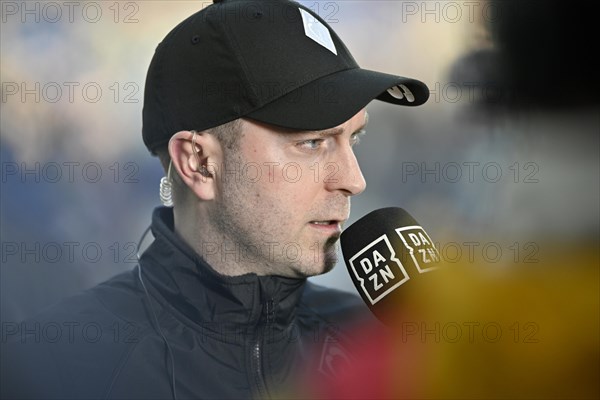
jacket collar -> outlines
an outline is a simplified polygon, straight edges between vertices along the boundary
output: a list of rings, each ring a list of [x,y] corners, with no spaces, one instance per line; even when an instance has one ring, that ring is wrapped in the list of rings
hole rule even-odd
[[[206,263],[194,250],[175,234],[172,208],[158,207],[153,212],[151,230],[156,239],[140,258],[144,276],[169,304],[197,324],[217,324],[217,327],[253,326],[262,323],[283,329],[292,324],[296,314],[296,307],[302,295],[307,279],[296,279],[277,276],[259,276],[253,273],[233,277],[221,275]]]

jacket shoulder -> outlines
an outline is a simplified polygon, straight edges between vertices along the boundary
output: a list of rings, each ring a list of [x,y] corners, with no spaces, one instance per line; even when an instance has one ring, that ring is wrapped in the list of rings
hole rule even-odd
[[[352,293],[319,285],[309,281],[306,285],[303,295],[300,302],[299,315],[302,318],[307,318],[334,326],[345,326],[366,323],[373,323],[375,320],[368,308],[360,297]]]
[[[136,284],[134,272],[130,271],[116,276],[92,288],[54,304],[34,316],[19,323],[3,323],[2,356],[0,371],[2,378],[2,398],[72,398],[105,397],[114,378],[138,345],[151,331],[146,318],[141,294]]]

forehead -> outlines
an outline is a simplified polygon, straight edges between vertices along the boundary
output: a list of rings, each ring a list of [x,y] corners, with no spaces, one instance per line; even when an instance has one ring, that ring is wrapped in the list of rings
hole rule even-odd
[[[306,135],[313,135],[324,136],[342,134],[345,132],[354,133],[365,128],[368,122],[369,117],[368,113],[364,108],[351,118],[338,126],[322,130],[297,130],[273,125],[250,119],[242,118],[243,123],[241,131],[243,136],[252,135],[253,132],[260,131],[266,131],[277,136],[282,136],[283,138],[287,138]]]

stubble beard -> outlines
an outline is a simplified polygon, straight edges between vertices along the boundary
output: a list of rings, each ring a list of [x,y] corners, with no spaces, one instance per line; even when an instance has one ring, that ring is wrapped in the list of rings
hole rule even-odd
[[[222,196],[217,204],[210,208],[208,215],[210,225],[215,229],[215,240],[221,240],[221,249],[229,249],[227,254],[221,253],[221,262],[230,265],[222,265],[223,270],[236,270],[242,273],[255,273],[259,275],[276,275],[297,278],[305,278],[329,272],[337,264],[337,243],[339,239],[339,235],[332,236],[324,241],[320,248],[316,248],[317,243],[312,244],[310,248],[299,245],[302,253],[298,260],[286,258],[282,252],[282,246],[287,243],[278,243],[281,238],[277,232],[271,231],[271,227],[265,224],[265,218],[253,218],[248,214],[253,205],[241,202],[253,201],[256,191],[255,183],[237,180],[232,180],[229,176],[223,183]],[[225,162],[231,165],[244,165],[240,155],[227,155]],[[232,262],[238,263],[234,269],[231,265]],[[230,254],[233,248],[236,254]],[[286,219],[282,214],[281,220]],[[234,261],[230,260],[235,257]]]
[[[322,252],[323,256],[323,269],[321,274],[327,273],[333,269],[337,263],[338,259],[337,253],[339,240],[339,236],[337,235],[331,237],[324,243]]]
[[[251,224],[238,202],[243,198],[236,195],[225,195],[218,207],[212,208],[208,215],[211,225],[216,228],[215,236],[219,238],[222,251],[228,249],[228,254],[223,254],[222,260],[230,264],[234,262],[238,264],[237,269],[246,273],[253,272],[259,275],[276,275],[297,278],[305,278],[326,273],[334,268],[338,260],[337,252],[339,236],[335,235],[327,239],[318,246],[316,242],[310,247],[299,246],[302,256],[297,259],[287,259],[281,247],[287,243],[279,243],[272,234],[266,234],[259,224]],[[230,254],[233,248],[236,254]]]

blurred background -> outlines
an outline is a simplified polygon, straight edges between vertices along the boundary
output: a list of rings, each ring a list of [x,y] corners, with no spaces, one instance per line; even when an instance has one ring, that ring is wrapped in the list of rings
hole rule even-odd
[[[599,141],[600,128],[598,63],[592,59],[598,42],[592,31],[596,10],[592,2],[526,1],[301,1],[320,15],[339,34],[362,67],[420,79],[428,85],[432,94],[426,105],[413,109],[372,102],[368,134],[355,150],[369,187],[354,199],[351,222],[377,208],[395,206],[405,208],[426,228],[452,273],[428,288],[426,306],[418,316],[443,337],[434,345],[444,347],[422,353],[427,369],[422,385],[410,392],[401,390],[391,396],[471,398],[522,397],[590,398],[599,397],[599,260],[600,182]],[[158,159],[151,157],[141,141],[141,116],[145,74],[156,46],[178,22],[212,2],[204,1],[3,2],[0,42],[1,68],[0,156],[1,160],[0,226],[1,242],[0,308],[2,323],[22,321],[48,305],[135,266],[135,244],[150,221],[152,209],[159,205],[158,184],[163,174]],[[466,341],[468,320],[500,327],[504,339]],[[333,271],[313,281],[348,291],[355,291],[342,259]],[[465,331],[459,343],[444,339],[444,327],[454,322]],[[435,341],[435,335],[417,335],[420,345]]]

